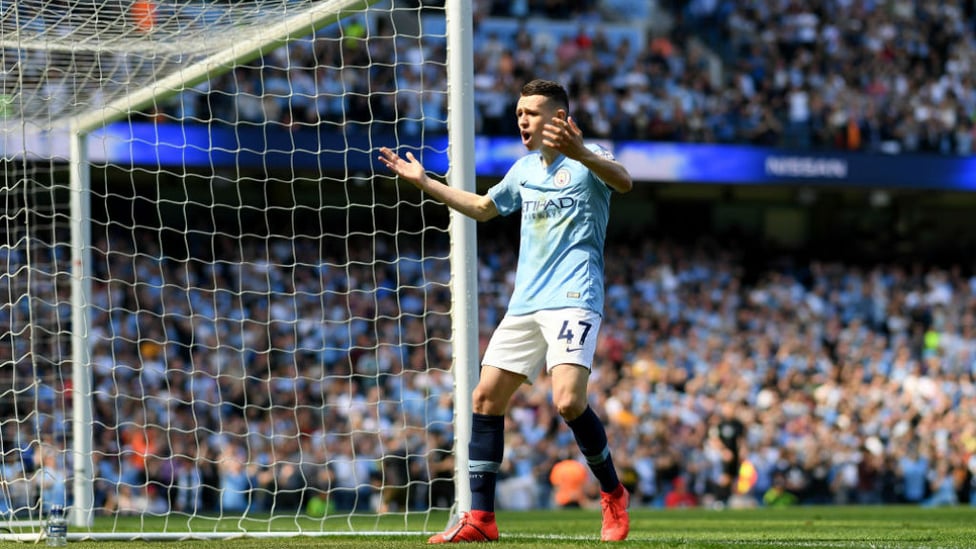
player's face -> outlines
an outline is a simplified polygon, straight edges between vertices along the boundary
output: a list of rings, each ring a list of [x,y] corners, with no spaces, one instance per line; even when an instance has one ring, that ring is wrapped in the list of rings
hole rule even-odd
[[[547,97],[539,95],[521,96],[516,107],[517,121],[522,141],[528,150],[537,150],[542,147],[544,126],[555,116],[565,117],[565,112],[561,109],[557,109]]]

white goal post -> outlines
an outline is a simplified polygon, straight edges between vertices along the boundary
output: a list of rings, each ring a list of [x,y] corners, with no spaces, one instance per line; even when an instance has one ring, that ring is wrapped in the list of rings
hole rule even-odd
[[[0,318],[0,539],[38,540],[47,507],[64,502],[70,511],[69,539],[168,539],[347,534],[351,532],[418,533],[441,530],[449,515],[470,507],[466,478],[472,388],[479,370],[475,222],[399,185],[374,159],[380,146],[405,147],[428,159],[427,168],[453,186],[475,190],[471,4],[463,0],[400,5],[392,0],[17,0],[0,0],[0,161],[5,171],[0,183],[0,288],[7,297]],[[452,483],[449,501],[435,497],[433,485]]]

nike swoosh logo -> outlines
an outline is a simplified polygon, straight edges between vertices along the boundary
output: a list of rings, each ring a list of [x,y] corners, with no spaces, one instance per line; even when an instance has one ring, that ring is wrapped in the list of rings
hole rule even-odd
[[[579,351],[583,350],[583,347],[573,348],[571,348],[567,347],[566,350],[567,353],[570,353]]]

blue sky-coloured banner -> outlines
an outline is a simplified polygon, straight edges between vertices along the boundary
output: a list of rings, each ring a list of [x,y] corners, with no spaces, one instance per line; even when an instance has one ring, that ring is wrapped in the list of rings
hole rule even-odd
[[[324,129],[287,130],[270,126],[188,125],[120,122],[93,133],[89,139],[89,157],[93,162],[148,167],[233,167],[277,169],[295,168],[354,174],[386,172],[376,159],[380,146],[398,146],[401,153],[410,150],[422,160],[429,171],[444,175],[447,170],[447,136],[432,136],[422,141],[382,132],[341,133]],[[638,182],[775,185],[788,184],[956,190],[976,190],[976,157],[936,155],[891,155],[835,152],[799,151],[737,145],[642,142],[601,142],[627,167]],[[500,177],[526,151],[517,137],[476,137],[476,174],[485,177]],[[0,142],[0,152],[4,158],[67,158],[67,139],[62,135],[27,134],[18,141],[7,138]]]

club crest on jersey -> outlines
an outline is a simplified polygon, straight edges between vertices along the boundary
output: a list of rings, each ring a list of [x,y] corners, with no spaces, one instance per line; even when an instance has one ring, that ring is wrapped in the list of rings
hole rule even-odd
[[[562,168],[557,171],[553,178],[554,183],[557,188],[562,188],[569,184],[571,180],[571,175],[570,171],[566,168]]]

